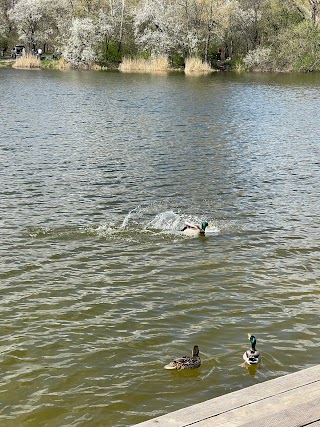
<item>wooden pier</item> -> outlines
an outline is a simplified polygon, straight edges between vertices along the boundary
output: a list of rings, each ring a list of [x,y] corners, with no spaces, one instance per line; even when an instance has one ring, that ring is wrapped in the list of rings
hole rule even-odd
[[[305,426],[320,427],[320,365],[303,370],[245,388],[165,415],[137,424],[140,427],[185,427],[189,426],[198,427],[236,427],[240,426],[253,427],[301,427]]]

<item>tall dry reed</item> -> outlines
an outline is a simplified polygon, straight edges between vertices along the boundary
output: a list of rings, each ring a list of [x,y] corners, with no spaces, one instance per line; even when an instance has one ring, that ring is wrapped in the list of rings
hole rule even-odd
[[[17,58],[14,64],[13,63],[13,68],[31,68],[40,68],[40,59],[32,55],[27,54],[27,55]]]
[[[72,68],[70,64],[71,63],[68,63],[62,56],[57,62],[57,69],[62,70],[68,70]]]
[[[199,73],[209,73],[213,71],[213,70],[208,63],[196,57],[190,57],[186,59],[185,66],[185,72],[186,74]]]
[[[123,72],[135,72],[156,73],[167,72],[170,68],[168,58],[165,56],[161,56],[157,57],[148,59],[124,57],[122,62],[119,67],[119,70]]]

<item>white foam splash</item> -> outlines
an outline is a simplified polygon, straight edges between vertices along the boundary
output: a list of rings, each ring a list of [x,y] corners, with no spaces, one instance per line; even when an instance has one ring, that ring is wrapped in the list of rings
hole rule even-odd
[[[211,224],[206,228],[206,231],[205,229],[206,234],[214,234],[219,232],[219,231],[218,227],[215,226]]]
[[[192,222],[196,224],[201,224],[202,219],[198,217],[175,212],[172,209],[157,213],[152,211],[156,210],[154,206],[144,208],[140,206],[139,207],[132,209],[124,218],[121,224],[111,223],[103,224],[96,228],[97,235],[108,235],[122,233],[120,234],[128,238],[128,234],[133,233],[137,236],[137,233],[144,233],[167,234],[174,235],[181,234],[181,231],[186,222]],[[206,230],[206,234],[211,234],[218,233],[219,231],[218,227],[210,223]]]
[[[148,222],[145,228],[151,228],[161,230],[176,230],[180,228],[183,221],[183,218],[178,214],[172,211],[166,211],[160,213],[155,216],[155,218]]]

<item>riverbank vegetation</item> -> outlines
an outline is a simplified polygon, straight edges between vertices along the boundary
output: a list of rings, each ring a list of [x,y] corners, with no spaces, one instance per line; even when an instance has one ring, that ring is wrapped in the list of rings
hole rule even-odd
[[[40,68],[40,59],[33,55],[27,54],[27,55],[17,58],[15,62],[12,66],[14,68],[30,69],[33,68]]]
[[[141,69],[145,71],[155,70],[157,64],[163,70],[165,57],[165,67],[188,69],[196,68],[249,70],[258,71],[320,71],[320,30],[319,26],[320,0],[185,0],[178,2],[174,0],[55,0],[0,0],[0,51],[8,54],[14,45],[24,43],[27,53],[36,52],[39,47],[44,52],[61,52],[65,66],[90,69],[97,66],[105,68],[119,68],[124,71]],[[197,58],[197,66],[190,59]],[[46,62],[46,66],[57,67]]]
[[[190,57],[186,59],[185,64],[185,71],[187,74],[192,73],[209,73],[213,71],[208,62],[207,62],[195,57]]]
[[[120,65],[119,66],[119,70],[123,72],[166,72],[170,70],[170,67],[167,56],[156,56],[158,57],[145,59],[146,58],[136,58],[124,57]]]

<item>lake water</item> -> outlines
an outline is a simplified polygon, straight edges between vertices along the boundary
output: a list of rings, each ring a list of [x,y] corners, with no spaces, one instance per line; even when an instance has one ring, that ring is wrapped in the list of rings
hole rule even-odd
[[[319,351],[320,341],[319,315],[320,301],[320,76],[316,74],[292,75],[252,75],[214,74],[210,76],[188,77],[181,73],[167,75],[123,74],[117,72],[31,71],[1,69],[0,74],[0,195],[0,291],[0,426],[128,426],[230,392],[320,363]],[[162,367],[176,356],[190,354],[194,344],[199,346],[203,365],[197,370],[174,372]],[[248,333],[255,333],[263,363],[255,374],[241,367],[243,353],[249,346]],[[180,233],[185,221],[210,222],[206,237],[186,238]]]

